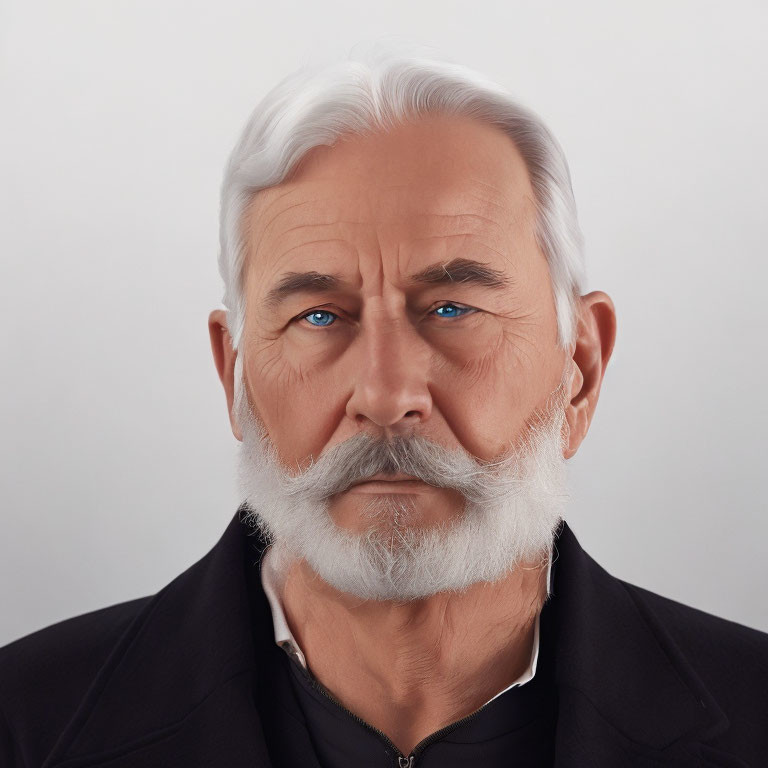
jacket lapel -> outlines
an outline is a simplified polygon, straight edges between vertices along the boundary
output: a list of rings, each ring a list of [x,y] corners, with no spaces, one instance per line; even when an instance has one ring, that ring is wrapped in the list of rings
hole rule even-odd
[[[244,567],[243,527],[240,508],[214,549],[152,598],[128,629],[95,680],[74,717],[44,764],[45,768],[108,765],[112,768],[133,766],[206,766],[230,768],[270,766],[253,697],[254,645]]]
[[[542,618],[542,642],[550,643],[548,657],[555,658],[555,674],[559,695],[559,715],[556,743],[556,765],[562,768],[593,766],[659,766],[743,765],[740,761],[700,744],[727,729],[728,720],[663,626],[642,601],[638,591],[607,573],[582,549],[570,528],[564,522],[556,542],[553,596]]]
[[[257,658],[267,658],[266,644],[273,642],[270,609],[262,591],[249,592],[244,567],[254,567],[266,546],[259,534],[246,540],[241,519],[242,505],[214,549],[150,600],[114,649],[43,768],[136,768],[149,766],[229,768],[271,766],[253,694]],[[553,659],[559,698],[556,755],[557,768],[636,766],[743,766],[740,761],[701,743],[728,728],[727,719],[664,628],[631,588],[608,574],[584,552],[567,524],[563,522],[557,536],[553,578],[553,595],[541,618],[542,658]],[[302,765],[316,765],[306,731],[297,729],[294,747]]]

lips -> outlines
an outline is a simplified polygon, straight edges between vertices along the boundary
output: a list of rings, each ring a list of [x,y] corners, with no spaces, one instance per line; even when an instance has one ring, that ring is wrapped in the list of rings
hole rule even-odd
[[[420,481],[420,479],[413,476],[400,473],[394,474],[379,473],[368,478],[362,479],[352,484],[352,487],[364,483],[382,481],[386,482],[407,481]]]

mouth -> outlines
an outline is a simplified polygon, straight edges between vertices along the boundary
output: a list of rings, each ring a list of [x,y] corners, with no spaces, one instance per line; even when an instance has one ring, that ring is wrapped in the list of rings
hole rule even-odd
[[[399,486],[420,485],[424,484],[422,480],[413,476],[400,473],[394,474],[379,473],[368,478],[356,482],[351,485],[350,489],[363,486],[366,487],[381,486],[385,487],[390,486],[395,487]]]

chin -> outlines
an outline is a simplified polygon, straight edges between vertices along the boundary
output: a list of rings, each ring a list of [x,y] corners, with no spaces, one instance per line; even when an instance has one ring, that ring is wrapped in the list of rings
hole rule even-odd
[[[401,492],[390,492],[345,494],[338,504],[331,504],[330,514],[336,525],[352,534],[386,534],[390,532],[431,528],[447,524],[463,511],[459,508],[454,515],[447,514],[445,505],[436,500],[432,494]]]

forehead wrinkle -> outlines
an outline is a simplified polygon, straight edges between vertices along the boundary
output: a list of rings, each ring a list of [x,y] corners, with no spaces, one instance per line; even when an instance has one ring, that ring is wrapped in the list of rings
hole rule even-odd
[[[478,239],[480,246],[492,252],[497,255],[502,259],[506,259],[508,255],[502,252],[482,241],[477,237],[477,233],[471,232],[465,232],[446,235],[433,235],[416,238],[413,242],[418,242],[437,239],[444,240],[461,237],[470,237]]]
[[[390,197],[388,193],[392,192],[396,202],[400,202],[404,196],[402,192],[409,193],[418,198],[424,197],[425,192],[439,203],[446,203],[448,207],[454,207],[462,204],[463,198],[470,197],[495,206],[514,208],[519,198],[528,193],[529,185],[523,185],[521,189],[514,183],[499,187],[474,177],[469,177],[459,182],[453,182],[449,185],[441,184],[431,184],[425,185],[412,182],[401,184],[378,185],[375,191],[382,193],[385,198]]]
[[[401,220],[409,217],[409,212],[401,210],[408,197],[414,196],[421,200],[426,191],[419,185],[407,183],[402,184],[377,185],[363,192],[382,194],[384,206],[391,212],[392,207],[389,203],[394,202],[396,211],[385,215],[371,218],[386,222]],[[293,204],[277,212],[272,218],[268,218],[268,214],[275,205],[286,197],[300,191],[297,187],[284,192],[268,202],[262,211],[254,210],[256,222],[264,221],[263,230],[271,230],[282,215],[310,204],[323,203],[339,203],[339,195],[330,200],[323,185],[316,182],[301,182],[312,187],[321,186],[322,194]],[[507,206],[460,187],[459,194],[446,194],[442,195],[448,208],[454,208],[462,205],[461,197],[465,196],[480,201],[483,205],[505,210],[509,214],[513,214],[516,206],[507,204]],[[438,211],[431,212],[411,212],[410,216],[443,216],[448,217],[475,216],[497,226],[500,222],[488,217],[483,217],[481,213]],[[476,184],[492,190],[501,198],[500,191],[492,185],[472,178],[468,185]],[[441,195],[430,193],[429,197],[439,204]],[[351,195],[352,200],[359,202],[360,190]],[[389,192],[395,192],[394,200],[386,201]]]
[[[260,243],[269,228],[270,224],[273,219],[268,218],[269,211],[278,203],[296,192],[295,188],[282,191],[279,194],[271,195],[274,199],[267,199],[265,203],[265,196],[261,193],[272,192],[278,188],[273,187],[267,188],[256,194],[251,202],[249,210],[249,228],[252,237],[256,230],[259,235],[255,248]],[[295,206],[289,206],[289,208],[282,210],[289,210]],[[266,222],[262,227],[262,221]]]
[[[246,271],[249,267],[251,260],[255,258],[270,229],[273,219],[266,219],[266,213],[281,200],[295,192],[295,189],[290,189],[279,194],[274,200],[267,202],[264,209],[260,210],[264,198],[258,194],[254,197],[249,210],[249,229],[250,235],[254,240],[246,251],[245,265]],[[299,203],[283,210],[288,210],[302,204]]]
[[[492,191],[496,196],[506,197],[502,188],[498,187],[491,183],[478,178],[473,177],[470,182],[479,186]],[[525,170],[525,175],[519,176],[515,175],[514,182],[523,181],[526,187],[530,185],[530,180],[527,173],[527,167]]]
[[[455,228],[476,221],[482,224],[491,224],[495,230],[503,230],[502,225],[493,219],[477,214],[460,213],[456,214],[415,213],[405,219],[418,220],[423,219],[426,226],[416,227],[422,229],[427,228],[431,229],[430,220],[438,222],[438,227],[445,231],[434,234],[405,238],[412,241],[439,239],[450,239],[456,237],[479,237],[485,233],[489,234],[486,227],[477,227],[475,231],[447,232],[450,227],[444,227],[445,223],[450,222]],[[281,232],[275,237],[273,242],[275,246],[284,238],[293,233],[309,229],[319,229],[341,225],[350,225],[354,227],[366,226],[367,222],[357,220],[339,219],[330,221],[307,224],[297,224]],[[282,252],[281,257],[306,244],[335,241],[349,245],[353,245],[351,241],[342,237],[318,238],[294,245]],[[394,217],[378,222],[371,221],[370,225],[400,223],[402,218]],[[503,256],[502,252],[482,242],[481,244],[498,255]]]
[[[493,218],[474,213],[455,214],[431,214],[436,217],[448,217],[462,219],[469,221],[475,219],[483,224],[489,223],[495,231],[493,235],[500,236],[504,241],[514,234],[516,242],[522,240],[514,231],[514,227],[527,224],[525,236],[531,235],[535,236],[535,230],[534,225],[537,207],[536,201],[526,192],[517,205],[506,205],[485,199],[469,193],[470,197],[483,201],[487,206],[497,208],[505,215],[500,218]],[[483,227],[478,227],[478,231],[466,234],[478,235],[486,231]],[[496,251],[502,257],[502,252]]]
[[[297,224],[279,233],[275,238],[275,244],[283,237],[297,231],[314,227],[319,228],[341,224],[361,225],[400,224],[408,225],[408,220],[423,219],[429,229],[433,224],[444,232],[429,236],[436,238],[451,238],[457,236],[477,236],[478,232],[449,233],[451,228],[464,226],[474,230],[487,230],[491,228],[508,237],[510,220],[516,219],[521,215],[514,209],[519,209],[520,205],[504,205],[472,190],[472,185],[481,191],[490,190],[501,200],[510,200],[495,185],[471,177],[468,181],[469,189],[461,187],[432,199],[430,208],[436,205],[444,210],[422,212],[403,210],[408,198],[414,195],[423,196],[424,192],[421,186],[410,183],[373,186],[366,191],[374,194],[383,193],[384,207],[389,215],[369,217],[369,221],[348,221],[339,219],[311,224]],[[279,210],[270,219],[269,214],[277,204],[301,191],[298,185],[294,186],[269,200],[261,211],[254,205],[256,229],[260,230],[252,252],[257,252],[263,247],[265,239],[272,235],[283,214],[293,214],[309,205],[321,204],[321,211],[327,215],[327,203],[337,208],[340,200],[314,196],[308,200],[301,200]],[[483,207],[505,212],[507,216],[495,218],[478,213],[458,212],[446,212],[444,206],[452,208],[462,204],[462,197],[480,202]],[[327,182],[301,181],[302,189],[309,188],[316,192],[319,186],[324,193],[327,189]],[[388,192],[393,192],[394,212],[387,202]],[[503,259],[504,255],[499,249],[482,244]],[[529,202],[530,198],[526,195],[524,199]]]
[[[340,224],[346,224],[359,225],[365,222],[341,219],[334,219],[333,221],[325,222],[320,222],[308,224],[298,224],[281,232],[278,239],[292,232],[299,230],[308,228],[325,227]]]
[[[270,250],[275,255],[274,260],[281,261],[292,252],[304,247],[326,243],[338,243],[341,249],[356,253],[358,249],[354,241],[354,237],[349,237],[346,232],[328,232],[328,237],[323,237],[321,233],[329,227],[341,225],[358,224],[358,222],[340,220],[338,221],[298,225],[277,235],[271,243]],[[294,236],[289,237],[293,233],[308,230],[319,230],[317,237],[309,239]],[[288,241],[283,246],[282,242],[288,237]]]
[[[282,216],[296,209],[319,202],[321,201],[314,198],[309,200],[305,200],[295,203],[276,212],[272,217],[268,219],[264,216],[264,212],[260,215],[256,216],[254,223],[260,223],[264,221],[262,228],[263,232],[261,233],[264,235],[275,227],[278,220]]]
[[[280,190],[280,187],[267,187],[255,193],[251,205],[254,210],[263,206],[262,214],[266,214],[273,206],[285,198],[294,194],[297,190],[291,187]]]
[[[448,213],[430,213],[424,214],[427,218],[444,220],[448,219],[458,224],[463,223],[467,220],[490,224],[496,228],[501,228],[501,224],[494,219],[475,213],[458,213],[454,214]]]
[[[511,236],[510,228],[503,223],[478,214],[426,214],[422,225],[414,236],[405,239],[412,242],[435,240],[443,240],[447,242],[458,237],[474,239],[501,257],[503,257]],[[494,243],[493,248],[485,243]]]
[[[497,208],[507,214],[512,213],[507,206],[493,200],[491,200],[468,191],[467,195],[477,200],[478,200],[486,206]]]
[[[286,182],[290,186],[286,191],[267,203],[262,213],[266,213],[279,201],[290,195],[298,195],[304,197],[304,199],[277,212],[273,218],[275,220],[292,209],[310,203],[336,203],[340,199],[345,197],[355,201],[359,200],[360,194],[358,190],[349,191],[344,189],[346,185],[337,181],[332,177],[328,179],[307,180]],[[277,189],[277,187],[267,189]]]
[[[281,260],[288,256],[289,253],[307,246],[316,245],[324,243],[332,243],[337,242],[347,246],[351,245],[347,241],[341,238],[335,238],[320,238],[300,243],[295,245],[280,253],[277,259]]]
[[[492,191],[494,200],[480,194],[476,194],[470,190],[465,191],[466,196],[482,203],[484,213],[488,209],[494,209],[503,214],[497,219],[487,219],[498,226],[503,227],[509,223],[528,222],[531,215],[536,213],[538,205],[532,192],[529,188],[523,189],[518,197],[510,197],[491,184],[475,179],[473,182]]]
[[[261,248],[265,240],[269,242],[269,237],[275,227],[276,220],[284,213],[288,213],[293,210],[312,203],[321,202],[313,198],[312,200],[305,200],[278,211],[276,215],[262,226],[256,226],[257,220],[261,218],[258,214],[252,222],[252,233],[255,228],[257,235],[256,240],[250,252],[254,258]],[[295,230],[313,227],[323,227],[342,222],[333,221],[335,222],[321,222],[314,224],[303,224],[297,225],[277,234],[272,240],[272,244],[277,244],[281,238]],[[286,196],[286,192],[281,198]]]

